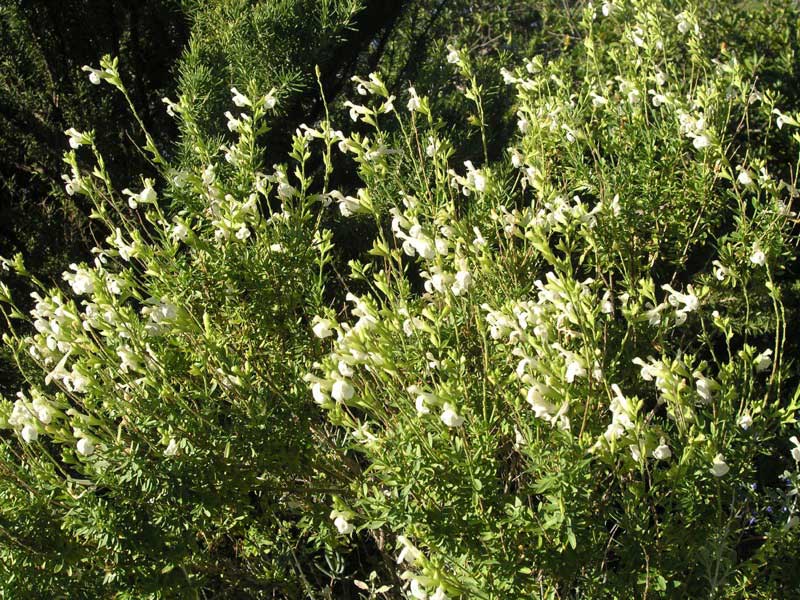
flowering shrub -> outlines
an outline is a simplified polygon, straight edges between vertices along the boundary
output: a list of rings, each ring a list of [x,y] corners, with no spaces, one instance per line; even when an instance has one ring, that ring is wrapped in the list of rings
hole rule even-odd
[[[286,535],[295,540],[301,514],[314,515],[315,491],[325,480],[310,425],[312,415],[298,365],[315,352],[304,316],[318,309],[321,299],[320,269],[326,264],[327,240],[316,236],[311,207],[320,200],[308,194],[306,179],[289,186],[282,166],[269,176],[260,171],[256,138],[275,102],[272,96],[251,99],[233,89],[238,115],[227,117],[236,139],[198,170],[184,172],[167,163],[147,136],[147,150],[164,177],[160,183],[148,179],[117,194],[90,132],[68,131],[66,192],[86,198],[110,234],[95,250],[93,264],[72,265],[64,274],[67,290],[42,289],[34,294],[33,335],[7,337],[32,385],[0,406],[1,424],[18,434],[19,444],[5,438],[2,495],[19,546],[4,547],[3,568],[29,569],[27,579],[5,579],[14,598],[37,586],[41,594],[71,587],[99,598],[102,585],[130,598],[231,588],[254,594],[283,589],[291,595],[290,573],[303,550],[282,541]],[[99,69],[87,69],[93,83],[108,82],[124,92],[114,61],[105,60]],[[9,318],[26,318],[3,287],[3,298]],[[300,170],[307,159],[301,135],[292,153]],[[5,270],[27,275],[20,257],[2,263]],[[162,210],[162,195],[183,208],[168,215]],[[180,116],[181,104],[169,103],[170,113]]]
[[[348,295],[348,311],[320,315],[318,336],[331,340],[331,352],[307,377],[314,398],[335,426],[349,429],[350,448],[370,465],[350,490],[348,523],[360,530],[393,531],[398,566],[413,598],[600,597],[670,595],[685,597],[781,596],[799,589],[795,566],[797,469],[789,439],[797,430],[796,373],[790,361],[793,278],[796,116],[781,110],[778,93],[759,82],[759,61],[709,38],[701,4],[675,12],[670,2],[608,2],[583,6],[577,50],[550,61],[538,57],[502,75],[517,95],[518,138],[503,161],[477,167],[478,157],[459,168],[419,89],[410,89],[402,136],[388,143],[379,121],[392,97],[378,85],[365,84],[368,103],[351,106],[351,117],[372,127],[373,133],[341,142],[357,163],[365,187],[340,205],[342,216],[372,215],[380,227],[369,260],[352,263],[351,276],[369,291]],[[466,53],[452,47],[446,60],[461,74],[478,123],[483,123],[480,93]],[[718,22],[742,18],[715,5]]]
[[[421,88],[396,97],[377,74],[355,79],[358,98],[347,103],[354,131],[347,135],[326,120],[297,129],[288,163],[264,169],[257,141],[279,96],[232,90],[234,109],[225,114],[231,137],[214,156],[198,146],[190,169],[170,164],[147,135],[145,148],[162,175],[116,192],[89,133],[69,130],[67,192],[86,197],[109,232],[92,265],[72,265],[63,278],[71,290],[40,289],[28,318],[3,287],[7,318],[32,319],[35,335],[7,337],[31,386],[2,405],[3,516],[11,542],[0,546],[12,594],[62,589],[102,596],[104,586],[125,597],[215,594],[254,597],[329,597],[356,592],[366,597],[458,598],[597,597],[786,597],[797,591],[798,392],[793,326],[797,304],[794,270],[797,114],[781,102],[780,83],[759,61],[745,35],[738,48],[722,43],[740,19],[797,20],[796,10],[784,2],[758,9],[630,0],[582,5],[573,24],[576,42],[551,60],[539,56],[502,74],[516,100],[518,135],[502,158],[490,163],[483,93],[468,52],[451,46],[443,60],[463,82],[484,155],[460,160]],[[339,219],[370,232],[372,247],[342,274],[331,224]],[[336,151],[352,159],[361,182],[356,191],[331,188]],[[88,73],[124,91],[113,60]],[[783,41],[762,35],[763,53],[780,53]],[[170,114],[186,120],[183,103],[166,101]],[[18,257],[3,263],[7,270],[27,276]]]

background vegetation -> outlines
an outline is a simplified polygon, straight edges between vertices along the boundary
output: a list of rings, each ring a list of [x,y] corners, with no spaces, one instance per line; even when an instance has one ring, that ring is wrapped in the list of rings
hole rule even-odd
[[[796,211],[798,10],[792,2],[721,3],[713,0],[584,2],[291,0],[277,2],[7,2],[0,5],[1,253],[7,359],[0,374],[0,582],[2,597],[237,598],[790,597],[800,592],[797,564],[798,427]]]

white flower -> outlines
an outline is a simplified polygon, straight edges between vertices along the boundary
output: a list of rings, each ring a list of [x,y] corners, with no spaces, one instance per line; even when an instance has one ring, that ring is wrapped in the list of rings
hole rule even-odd
[[[719,384],[712,379],[706,377],[699,372],[695,372],[694,375],[696,379],[696,385],[698,394],[706,404],[712,401],[714,392],[719,388]]]
[[[349,400],[354,396],[355,390],[353,386],[348,382],[338,378],[333,384],[331,394],[334,399],[341,402]]]
[[[468,290],[472,282],[472,275],[468,271],[463,270],[456,272],[455,281],[451,288],[454,295],[459,296]]]
[[[477,226],[473,226],[473,231],[476,237],[472,240],[472,245],[478,247],[486,246],[487,242],[483,236]]]
[[[462,64],[461,59],[459,53],[456,49],[451,46],[447,46],[449,51],[447,57],[447,62],[451,64],[455,64],[461,66]]]
[[[449,600],[447,595],[442,587],[437,587],[435,593],[430,596],[428,600]]]
[[[415,403],[415,407],[417,411],[418,415],[424,415],[430,413],[430,409],[426,405],[426,401],[427,399],[425,394],[421,394],[416,397]]]
[[[714,265],[714,276],[720,281],[724,281],[729,274],[729,270],[718,260],[714,260],[711,265]]]
[[[555,414],[557,410],[555,406],[547,400],[546,400],[544,395],[545,389],[539,384],[535,384],[527,391],[527,401],[531,406],[534,411],[536,417],[541,419],[548,420]]]
[[[753,252],[750,257],[750,262],[756,265],[761,266],[765,266],[766,262],[766,255],[756,244],[753,248]]]
[[[62,178],[65,183],[65,190],[68,195],[71,196],[77,193],[80,194],[86,193],[86,189],[84,186],[83,181],[77,169],[73,167],[72,170],[73,174],[72,178],[65,174],[62,175]]]
[[[606,292],[601,300],[601,312],[604,314],[612,314],[614,310],[612,293],[610,291],[606,291]]]
[[[672,455],[671,449],[664,442],[663,438],[662,438],[659,445],[653,450],[652,455],[656,460],[668,460]]]
[[[776,108],[777,109],[773,109],[773,114],[777,114],[776,122],[777,127],[782,130],[783,125],[787,123],[794,125],[798,124],[791,116],[783,114],[780,110]]]
[[[167,97],[163,97],[162,100],[163,103],[166,104],[166,110],[167,114],[171,117],[175,117],[177,112],[183,112],[179,104],[174,102]]]
[[[697,150],[703,149],[709,146],[710,142],[709,138],[705,134],[701,134],[694,137],[693,141],[693,145]]]
[[[183,223],[177,222],[173,227],[170,233],[170,236],[173,241],[183,241],[187,239],[189,234],[189,230]]]
[[[333,335],[333,322],[328,319],[318,319],[312,328],[313,332],[317,338],[324,339]]]
[[[501,68],[500,72],[506,85],[511,85],[517,82],[518,80],[514,75],[514,74],[509,71],[505,68]]]
[[[173,438],[171,438],[166,449],[164,451],[164,456],[171,457],[176,456],[178,452],[178,446],[177,441]]]
[[[344,360],[340,360],[337,365],[337,369],[342,376],[348,378],[354,376],[354,370],[350,364]]]
[[[654,107],[659,107],[666,103],[669,99],[664,94],[656,93],[653,89],[648,91],[653,92],[651,101]]]
[[[324,405],[328,403],[329,399],[327,393],[323,389],[321,383],[315,382],[312,386],[312,395],[316,403],[320,405]]]
[[[435,248],[435,243],[432,243],[430,239],[424,236],[416,237],[407,240],[409,244],[420,257],[428,260],[432,260],[436,257]]]
[[[350,523],[341,515],[335,518],[334,523],[336,527],[340,534],[347,535],[354,531],[354,526]]]
[[[612,13],[614,9],[614,5],[609,0],[605,0],[602,5],[601,10],[602,14],[607,17],[608,16]]]
[[[241,93],[233,86],[230,91],[233,96],[232,99],[234,104],[238,107],[252,106],[252,103],[249,98]]]
[[[479,192],[485,192],[487,183],[486,178],[482,171],[475,168],[472,161],[468,160],[463,163],[467,169],[466,178],[456,177],[458,183],[464,186],[464,194],[469,195],[469,189],[471,188]]]
[[[632,457],[635,462],[640,462],[641,458],[641,450],[639,444],[630,444],[629,447]],[[620,436],[614,436],[614,440],[615,439]]]
[[[410,590],[412,597],[418,600],[427,600],[428,598],[427,592],[417,579],[411,579]]]
[[[230,111],[227,111],[224,113],[227,119],[227,126],[230,132],[238,132],[241,127],[241,121],[233,116]]]
[[[330,197],[336,200],[338,204],[340,212],[344,217],[349,217],[355,214],[369,209],[370,205],[370,200],[366,189],[362,188],[357,191],[356,196],[344,196],[341,192],[334,190],[329,193]]]
[[[273,87],[267,94],[264,98],[264,105],[266,109],[274,109],[277,103],[277,99],[275,95],[276,90]]]
[[[737,177],[737,181],[744,186],[749,186],[753,184],[752,178],[748,170],[740,167],[740,171]]]
[[[730,469],[724,459],[723,454],[717,454],[712,461],[712,466],[709,471],[716,477],[721,477],[728,473]]]
[[[387,100],[379,107],[378,111],[381,113],[391,113],[394,109],[394,105],[393,103],[396,96],[392,95],[387,98]]]
[[[639,27],[635,27],[631,32],[631,38],[634,43],[636,47],[642,47],[646,44],[643,38],[645,32]]]
[[[437,152],[441,146],[441,142],[432,136],[428,136],[428,143],[426,147],[426,155],[429,157],[434,157]]]
[[[568,383],[573,383],[576,378],[586,376],[586,370],[583,363],[580,359],[574,359],[569,362],[567,366],[565,378]]]
[[[25,442],[30,443],[35,442],[38,438],[38,432],[35,427],[29,425],[25,425],[20,433],[22,437]]]
[[[94,289],[94,281],[90,273],[87,269],[79,267],[74,263],[69,266],[76,273],[64,272],[62,276],[64,280],[68,282],[76,295],[84,295],[93,293]]]
[[[767,349],[756,357],[755,356],[754,363],[754,367],[757,373],[763,372],[770,368],[772,361],[772,349]]]
[[[739,417],[736,424],[744,430],[748,430],[752,426],[753,420],[752,416],[746,413]]]
[[[695,311],[699,308],[700,304],[698,297],[694,294],[694,290],[691,285],[687,286],[687,293],[680,293],[667,284],[661,286],[663,290],[668,291],[669,295],[667,299],[668,303],[676,309],[676,323],[679,325],[685,322],[688,313]]]
[[[592,106],[603,106],[608,104],[608,100],[604,97],[597,94],[593,92],[588,93],[592,98]]]
[[[147,204],[155,203],[157,197],[157,193],[153,188],[150,180],[146,180],[144,189],[140,193],[136,194],[126,188],[122,192],[129,197],[128,200],[128,204],[131,209],[136,209],[140,203]]]
[[[420,557],[421,553],[404,535],[398,536],[398,541],[404,546],[398,555],[396,562],[399,565],[405,562],[412,565]]]
[[[624,435],[626,431],[634,427],[634,423],[631,417],[635,418],[636,410],[632,402],[624,396],[621,390],[617,384],[612,384],[611,388],[614,393],[614,397],[611,402],[609,408],[612,413],[612,420],[604,434],[605,439],[610,442]],[[640,452],[637,445],[637,453]],[[634,457],[637,461],[640,459]]]
[[[791,455],[796,462],[800,462],[800,441],[797,436],[791,436],[790,440],[794,445],[791,451]]]
[[[92,455],[95,451],[95,447],[91,440],[85,437],[80,439],[77,443],[77,452],[83,456],[87,457]]]
[[[516,168],[520,168],[523,163],[523,157],[516,148],[510,148],[511,157],[512,165]]]
[[[456,413],[454,408],[448,403],[445,403],[443,412],[440,417],[443,423],[449,427],[454,428],[462,426],[465,420],[464,418]]]
[[[148,183],[143,190],[139,193],[140,202],[147,203],[154,203],[157,198],[157,194],[153,187]]]
[[[690,27],[690,18],[687,12],[682,12],[675,17],[677,24],[678,31],[683,34],[685,34],[689,31]]]
[[[71,128],[65,131],[65,133],[69,138],[69,144],[71,148],[76,149],[80,148],[81,146],[90,142],[90,138],[85,134],[78,131],[74,128]]]
[[[480,192],[485,191],[486,187],[486,179],[479,171],[475,171],[473,178],[474,182],[475,189]]]
[[[50,410],[47,406],[40,406],[36,414],[38,418],[41,423],[46,425],[52,422],[52,414]]]
[[[103,79],[107,79],[108,75],[104,70],[95,69],[89,66],[83,66],[82,71],[90,73],[88,77],[91,83],[95,85],[99,85]]]
[[[408,101],[407,107],[410,112],[414,112],[418,111],[421,107],[421,101],[414,87],[409,87],[409,91],[410,97]]]
[[[134,353],[130,347],[126,345],[123,345],[118,348],[116,352],[121,362],[120,366],[123,372],[127,373],[130,371],[137,371],[142,369],[139,357]]]

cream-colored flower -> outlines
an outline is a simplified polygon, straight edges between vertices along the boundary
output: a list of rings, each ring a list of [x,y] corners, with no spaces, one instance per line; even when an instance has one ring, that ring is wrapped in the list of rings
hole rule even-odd
[[[348,382],[342,379],[337,379],[332,386],[331,396],[337,401],[341,402],[349,400],[354,396],[355,390],[353,386]]]
[[[77,452],[83,456],[87,457],[92,455],[95,451],[95,447],[92,441],[87,438],[83,437],[77,443]]]
[[[449,403],[445,403],[443,412],[440,417],[443,423],[448,427],[455,428],[462,426],[465,421],[464,417],[459,415]]]
[[[722,477],[728,473],[730,469],[727,463],[726,463],[722,454],[717,454],[712,461],[712,467],[709,469],[712,474],[717,477]]]
[[[664,439],[662,437],[659,444],[653,451],[652,454],[653,458],[660,460],[668,460],[672,455],[671,449],[664,443]]]

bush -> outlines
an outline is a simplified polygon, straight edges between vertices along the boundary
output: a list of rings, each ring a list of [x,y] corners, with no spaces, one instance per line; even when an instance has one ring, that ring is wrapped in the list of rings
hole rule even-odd
[[[648,596],[772,597],[796,594],[797,450],[797,378],[789,329],[795,318],[793,178],[795,117],[785,113],[774,90],[759,83],[760,61],[752,46],[720,43],[738,22],[760,22],[763,16],[712,3],[673,9],[669,3],[633,2],[582,8],[575,49],[550,62],[537,57],[503,75],[517,93],[520,136],[503,162],[451,169],[448,143],[430,126],[424,100],[418,103],[404,137],[385,141],[374,108],[351,107],[375,132],[349,143],[365,185],[358,197],[341,202],[342,213],[371,213],[380,228],[369,261],[353,264],[351,279],[364,280],[371,291],[352,298],[346,314],[326,313],[327,326],[337,332],[330,354],[310,376],[314,396],[334,425],[350,429],[350,449],[370,465],[337,509],[357,528],[398,534],[395,548],[414,597],[607,597]],[[447,58],[462,75],[480,123],[482,106],[467,54],[453,49]],[[794,8],[771,6],[769,16],[794,23]],[[370,85],[375,107],[385,106],[385,91]],[[377,159],[358,148],[396,147]],[[759,52],[781,52],[767,44]]]
[[[198,589],[260,594],[282,589],[293,596],[300,581],[288,575],[305,552],[293,546],[304,513],[313,518],[317,488],[327,486],[311,426],[312,416],[298,366],[314,351],[303,315],[320,304],[320,268],[325,262],[325,244],[309,245],[314,223],[304,188],[292,191],[277,178],[260,174],[255,139],[275,101],[268,96],[252,101],[238,94],[234,101],[249,108],[237,124],[238,142],[227,148],[229,162],[216,160],[197,172],[173,171],[153,145],[146,147],[169,183],[156,192],[154,181],[146,179],[133,191],[116,192],[91,133],[70,132],[76,148],[65,157],[72,170],[70,189],[93,203],[93,215],[110,230],[105,245],[94,249],[94,265],[73,265],[65,275],[73,294],[42,286],[32,312],[34,336],[7,338],[23,367],[32,361],[46,372],[44,384],[36,383],[2,408],[4,424],[22,434],[23,446],[4,444],[14,476],[3,477],[3,498],[13,508],[41,499],[16,517],[14,527],[25,549],[5,547],[8,590],[14,596],[61,589],[94,595],[106,585],[124,597],[193,596]],[[122,89],[115,62],[107,61],[90,75]],[[168,217],[159,206],[162,193],[188,207]],[[265,212],[277,188],[284,202],[271,213]],[[24,276],[27,272],[19,259],[5,264]],[[79,155],[95,161],[93,169],[83,169]],[[301,167],[306,158],[299,145],[295,154]],[[49,538],[64,540],[61,547],[45,543]],[[13,307],[11,317],[23,316]]]
[[[798,401],[796,364],[795,165],[800,122],[790,98],[797,9],[787,1],[753,6],[630,0],[569,8],[562,18],[571,33],[558,54],[507,66],[501,77],[513,92],[518,134],[497,161],[487,149],[495,124],[470,52],[451,46],[440,56],[459,84],[478,143],[472,160],[454,160],[464,137],[450,131],[420,86],[394,93],[377,72],[354,81],[361,103],[345,103],[357,130],[345,136],[326,115],[295,132],[287,161],[265,169],[259,141],[279,101],[255,84],[234,94],[222,146],[189,145],[181,164],[165,159],[148,133],[145,149],[160,175],[118,192],[91,133],[71,132],[68,184],[110,233],[91,264],[73,265],[64,276],[71,293],[41,284],[31,316],[24,315],[3,285],[6,318],[31,321],[36,334],[5,336],[31,385],[3,406],[1,567],[8,595],[156,597],[403,597],[424,598],[623,597],[789,597],[797,592]],[[337,153],[352,159],[361,186],[352,190],[332,187],[342,165]],[[89,75],[124,91],[116,62],[107,58]],[[353,249],[345,233],[359,232],[370,249],[339,269]],[[193,118],[187,99],[168,105],[185,132]],[[19,257],[2,261],[12,277],[30,277]]]

